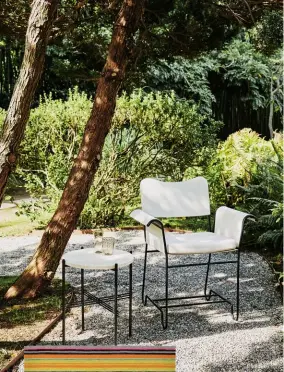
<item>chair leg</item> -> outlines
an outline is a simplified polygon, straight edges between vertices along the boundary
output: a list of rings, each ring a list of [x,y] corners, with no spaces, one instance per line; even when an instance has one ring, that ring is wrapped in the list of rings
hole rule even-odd
[[[211,253],[210,252],[207,265],[207,269],[205,282],[204,291],[204,295],[206,300],[209,301],[211,297],[210,292],[208,296],[207,294],[207,289],[208,279],[210,268],[211,257]]]
[[[145,306],[147,303],[147,296],[145,299],[145,288],[146,272],[147,256],[148,245],[147,242],[145,248],[144,265],[143,277],[142,288],[142,302]]]
[[[166,329],[168,325],[168,254],[166,254],[165,259],[166,257],[166,261],[165,282],[165,322],[164,322],[162,317],[162,321],[163,329]]]
[[[240,249],[238,249],[237,267],[237,296],[236,303],[237,301],[236,308],[237,308],[236,313],[236,319],[238,322],[239,314],[239,283],[240,267]]]

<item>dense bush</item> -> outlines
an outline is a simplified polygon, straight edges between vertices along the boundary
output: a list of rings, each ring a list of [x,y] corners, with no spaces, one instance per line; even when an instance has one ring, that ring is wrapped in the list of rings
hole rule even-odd
[[[259,136],[257,133],[249,129],[244,129],[229,136],[227,140],[219,144],[207,166],[202,168],[191,168],[187,170],[186,174],[188,178],[198,175],[202,175],[206,177],[209,183],[210,193],[213,209],[215,209],[221,205],[225,205],[251,213],[257,217],[257,222],[251,224],[248,230],[248,238],[269,250],[282,251],[283,235],[283,138],[282,134],[276,134],[274,140],[267,141]]]
[[[101,164],[94,180],[89,199],[80,218],[80,227],[91,227],[95,225],[116,225],[124,215],[126,206],[132,207],[137,201],[140,180],[145,177],[156,177],[167,179],[179,180],[183,178],[185,170],[190,165],[200,165],[210,157],[210,149],[216,146],[216,134],[221,124],[197,113],[196,107],[187,101],[178,99],[173,93],[169,94],[155,93],[146,94],[139,90],[128,96],[124,93],[118,100],[112,129],[106,139]],[[56,206],[67,178],[74,157],[77,153],[84,126],[90,113],[91,103],[86,96],[75,91],[69,93],[69,99],[65,102],[48,97],[32,112],[21,150],[21,157],[18,173],[24,180],[28,191],[38,198],[35,202],[25,205],[22,210],[33,218],[39,218],[39,213],[48,210],[52,211]],[[44,194],[44,201],[39,200]]]
[[[75,90],[69,92],[68,100],[64,101],[58,100],[53,100],[51,95],[42,100],[39,106],[31,111],[23,142],[20,149],[20,155],[18,173],[25,181],[27,190],[35,196],[41,195],[46,188],[52,188],[54,193],[60,192],[64,186],[74,157],[78,151],[81,138],[82,138],[83,130],[89,116],[92,104],[85,94]]]
[[[274,158],[275,160],[275,153],[271,141],[267,141],[259,136],[258,134],[250,129],[246,128],[229,136],[226,141],[220,142],[214,154],[204,170],[202,172],[209,182],[211,191],[212,203],[217,207],[220,205],[234,206],[243,201],[243,191],[237,185],[245,187],[249,185],[258,178],[259,166]]]

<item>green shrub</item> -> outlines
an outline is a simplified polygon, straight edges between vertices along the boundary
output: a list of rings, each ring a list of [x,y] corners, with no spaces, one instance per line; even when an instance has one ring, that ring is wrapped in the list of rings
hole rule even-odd
[[[259,136],[258,134],[250,129],[246,128],[229,136],[226,141],[219,143],[218,147],[205,169],[202,173],[209,182],[212,203],[216,208],[221,205],[234,206],[242,202],[244,193],[237,185],[245,187],[249,185],[257,179],[260,165],[272,159],[276,160],[276,156],[271,141],[267,141]]]
[[[225,205],[243,210],[256,216],[257,222],[248,224],[246,240],[248,244],[250,241],[262,248],[263,247],[270,251],[275,250],[278,252],[282,250],[283,238],[283,135],[278,133],[273,140],[267,141],[259,136],[257,133],[249,129],[244,129],[229,136],[226,141],[219,144],[217,149],[205,168],[193,169],[191,168],[185,173],[191,176],[202,175],[208,180],[213,210],[221,205]]]
[[[53,100],[51,95],[43,99],[39,106],[31,111],[29,121],[26,129],[25,136],[20,149],[20,156],[18,173],[25,181],[25,186],[30,193],[35,196],[40,196],[50,188],[56,193],[60,192],[64,186],[74,157],[78,151],[85,124],[89,116],[92,104],[84,93],[79,93],[77,89],[73,91],[69,90],[69,96],[67,101],[57,100]]]
[[[60,100],[53,100],[51,95],[44,97],[37,108],[31,110],[30,116],[22,143],[19,151],[20,155],[16,176],[22,179],[27,190],[35,199],[29,202],[24,202],[20,210],[20,214],[28,215],[32,221],[36,220],[39,225],[43,227],[51,216],[57,205],[67,178],[74,158],[78,151],[84,128],[90,114],[92,103],[84,93],[79,93],[77,87],[73,91],[69,90],[68,100],[64,101]]]
[[[138,203],[139,184],[143,177],[157,177],[165,179],[181,180],[188,165],[200,165],[210,157],[210,149],[216,145],[216,134],[221,124],[197,113],[196,107],[187,101],[178,99],[174,94],[153,93],[147,94],[140,90],[127,97],[125,93],[118,99],[112,128],[105,142],[101,164],[94,180],[89,199],[80,217],[80,227],[91,227],[97,225],[116,225],[124,216],[127,208],[131,208]],[[21,150],[21,158],[18,174],[23,178],[30,193],[38,198],[35,202],[26,204],[22,211],[33,219],[37,219],[43,211],[54,211],[67,178],[74,156],[77,154],[85,124],[90,113],[91,104],[86,95],[75,90],[69,93],[69,99],[65,102],[47,97],[38,108],[32,110],[28,126]],[[44,194],[45,200],[39,199]]]

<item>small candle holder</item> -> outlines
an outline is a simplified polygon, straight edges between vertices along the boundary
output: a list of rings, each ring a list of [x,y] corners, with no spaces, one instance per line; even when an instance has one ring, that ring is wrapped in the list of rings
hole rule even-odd
[[[103,234],[101,229],[95,229],[93,233],[94,241],[95,254],[96,253],[103,253],[102,250],[102,236]]]

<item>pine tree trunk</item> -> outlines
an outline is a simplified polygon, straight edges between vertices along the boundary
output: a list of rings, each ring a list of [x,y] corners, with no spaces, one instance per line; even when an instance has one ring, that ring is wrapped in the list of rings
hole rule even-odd
[[[92,182],[99,165],[105,138],[110,128],[115,108],[117,93],[124,77],[127,63],[132,49],[131,44],[134,32],[136,31],[144,9],[144,0],[124,0],[123,4],[115,24],[106,62],[98,83],[91,115],[86,125],[79,153],[74,163],[70,173],[57,209],[46,229],[39,245],[30,263],[18,279],[6,293],[5,298],[21,297],[32,298],[45,289],[52,279],[58,266],[67,243],[77,223],[80,214],[87,199]]]
[[[30,108],[34,95],[35,90],[37,86],[44,67],[45,53],[49,35],[56,13],[58,5],[58,0],[34,0],[28,24],[26,36],[24,56],[19,76],[11,99],[3,126],[0,143],[0,204],[3,198],[8,178],[15,167],[17,159],[17,152],[25,131],[26,124],[29,118]]]

